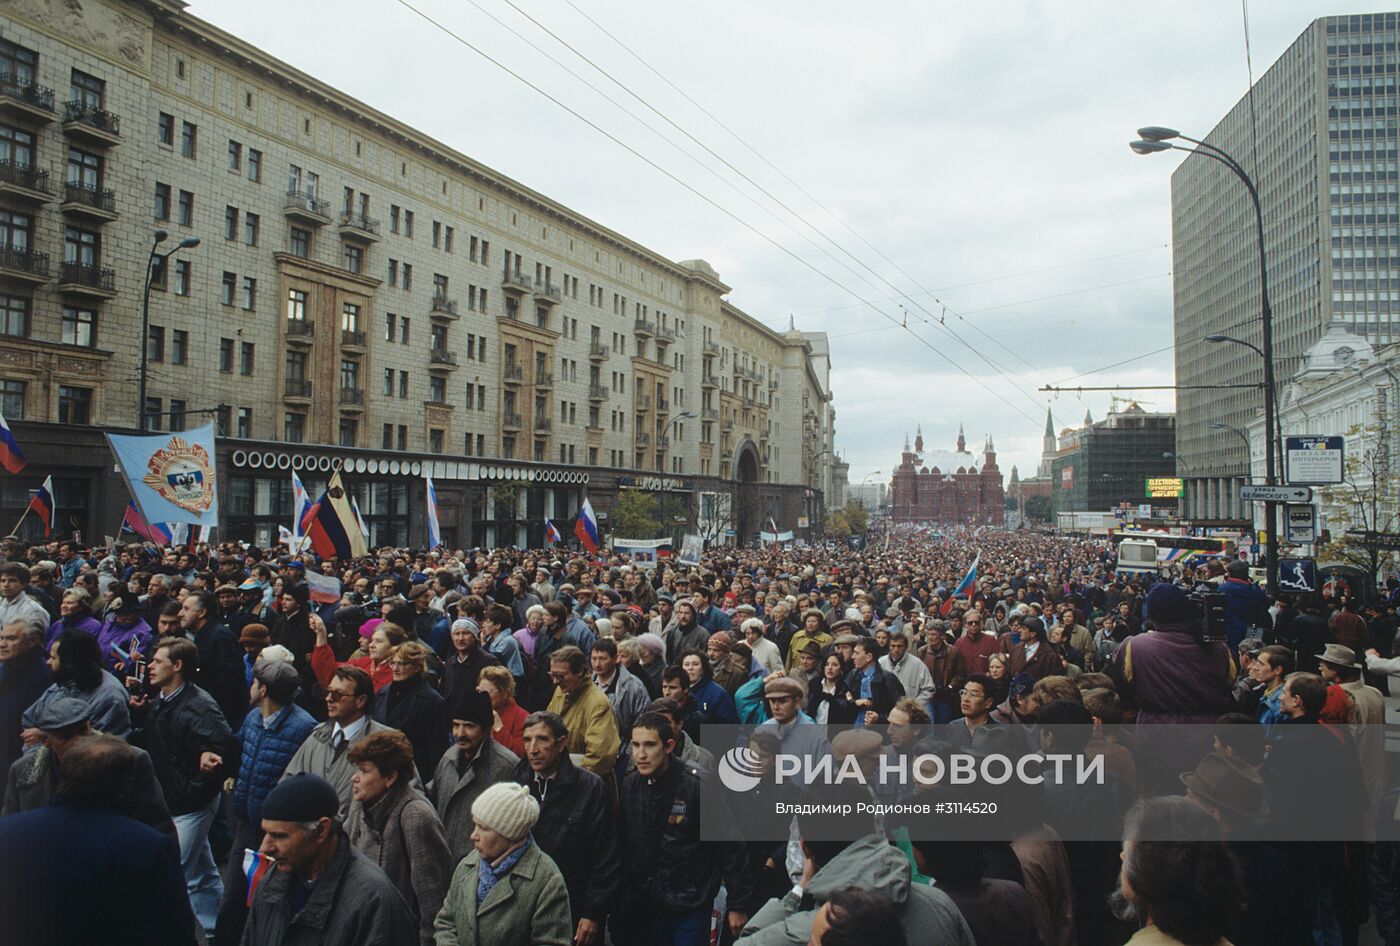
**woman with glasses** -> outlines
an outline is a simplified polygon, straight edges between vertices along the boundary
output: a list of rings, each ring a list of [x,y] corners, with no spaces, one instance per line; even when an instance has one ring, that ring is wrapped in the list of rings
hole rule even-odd
[[[404,733],[412,744],[414,759],[423,783],[430,781],[438,763],[447,748],[449,729],[443,697],[429,684],[426,674],[429,651],[425,645],[417,641],[408,641],[395,648],[390,663],[393,679],[389,685],[377,691],[371,715],[376,721]]]

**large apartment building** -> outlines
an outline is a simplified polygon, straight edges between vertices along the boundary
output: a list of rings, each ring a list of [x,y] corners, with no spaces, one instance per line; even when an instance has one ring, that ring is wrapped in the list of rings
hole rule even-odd
[[[1394,12],[1315,19],[1256,83],[1253,98],[1242,97],[1205,139],[1237,158],[1257,184],[1262,205],[1274,338],[1275,378],[1280,387],[1298,370],[1303,356],[1335,319],[1376,345],[1400,340],[1400,133],[1397,129],[1397,18]],[[1257,384],[1263,378],[1260,354],[1243,345],[1205,342],[1205,336],[1221,334],[1260,345],[1259,257],[1253,205],[1240,181],[1216,160],[1189,156],[1172,175],[1174,310],[1177,385]],[[1262,391],[1195,388],[1178,392],[1175,452],[1186,483],[1185,509],[1195,519],[1238,519],[1248,516],[1237,495],[1249,472],[1247,441],[1228,427],[1243,431],[1262,410]],[[1317,431],[1288,429],[1283,433],[1306,434]]]
[[[825,335],[772,329],[725,300],[730,289],[704,260],[672,261],[192,16],[178,0],[11,0],[0,15],[0,387],[4,412],[32,458],[24,477],[4,477],[0,514],[18,516],[28,488],[53,473],[61,523],[90,537],[114,532],[126,501],[99,428],[179,429],[217,422],[225,535],[268,542],[291,514],[290,473],[296,469],[311,490],[342,468],[377,543],[422,541],[423,475],[434,475],[447,544],[540,544],[544,517],[570,520],[586,495],[605,520],[621,489],[639,488],[686,499],[690,527],[742,540],[773,516],[787,529],[832,487],[834,421]],[[145,346],[146,400],[137,404]]]

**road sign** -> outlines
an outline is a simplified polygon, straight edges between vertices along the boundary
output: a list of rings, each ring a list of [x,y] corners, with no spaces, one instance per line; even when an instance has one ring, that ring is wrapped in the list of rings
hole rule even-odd
[[[1311,505],[1286,505],[1285,510],[1285,531],[1286,541],[1292,544],[1309,544],[1316,541],[1316,508]]]
[[[1343,483],[1345,437],[1339,436],[1295,436],[1285,438],[1285,459],[1286,481],[1291,484],[1324,485]]]
[[[1346,530],[1345,535],[1360,539],[1368,543],[1373,543],[1378,550],[1400,550],[1400,534],[1362,530]]]
[[[1278,586],[1280,590],[1292,592],[1313,593],[1317,592],[1317,578],[1316,563],[1311,559],[1280,559],[1279,564]]]
[[[1137,514],[1139,518],[1148,519],[1153,518],[1153,509],[1151,504],[1139,504],[1138,507]]]
[[[799,516],[797,520],[797,528],[808,528],[810,522],[809,517],[803,516]]]
[[[1312,497],[1312,490],[1306,486],[1243,485],[1240,489],[1240,498],[1242,502],[1272,502],[1305,503],[1310,502]]]

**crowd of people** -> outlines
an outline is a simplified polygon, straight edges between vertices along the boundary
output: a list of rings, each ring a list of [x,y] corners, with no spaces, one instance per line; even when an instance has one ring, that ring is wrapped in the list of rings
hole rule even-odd
[[[241,545],[91,548],[74,541],[0,547],[0,930],[6,943],[489,944],[603,946],[919,943],[1045,946],[1354,944],[1370,916],[1385,941],[1400,944],[1400,793],[1390,792],[1384,749],[1386,677],[1398,674],[1395,578],[1369,594],[1269,599],[1240,560],[1211,560],[1171,579],[1117,578],[1111,542],[1034,533],[954,529],[935,539],[910,535],[869,547],[711,548],[698,565],[638,567],[624,557],[556,549],[380,550],[345,562]],[[742,726],[747,749],[769,769],[777,754],[829,755],[869,771],[883,755],[1102,755],[1112,788],[1083,811],[1051,792],[1015,796],[1005,835],[943,837],[936,822],[854,814],[839,841],[802,813],[779,836],[750,827],[759,807],[839,795],[770,779],[715,812],[715,755],[703,736],[721,724]],[[1193,590],[1220,596],[1219,635],[1203,634]],[[722,840],[700,830],[703,816],[735,826]],[[1192,737],[1162,742],[1154,733],[1185,725]],[[307,573],[339,580],[337,600]],[[1085,818],[1096,824],[1096,841],[1075,833]],[[909,789],[865,798],[908,801]],[[975,558],[975,582],[954,595]]]

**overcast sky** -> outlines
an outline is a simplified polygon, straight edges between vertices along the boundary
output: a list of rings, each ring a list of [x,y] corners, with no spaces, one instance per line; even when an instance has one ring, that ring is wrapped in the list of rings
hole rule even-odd
[[[742,139],[733,137],[563,0],[510,0],[818,228],[809,229],[501,0],[411,0],[414,5],[726,209],[726,214],[393,0],[194,0],[189,11],[674,260],[703,257],[735,288],[729,300],[772,327],[827,331],[831,335],[838,447],[850,461],[852,482],[896,465],[905,434],[921,422],[927,446],[950,449],[962,421],[974,449],[991,433],[1004,471],[1035,472],[1048,402],[1059,427],[1107,412],[1109,394],[1047,395],[1035,390],[1172,344],[1169,179],[1176,155],[1136,156],[1126,146],[1140,124],[1166,124],[1203,136],[1248,88],[1240,5],[1222,0],[1139,2],[734,2],[572,2]],[[1315,17],[1396,7],[1354,0],[1343,9],[1305,0],[1277,0],[1250,7],[1254,73],[1257,78]],[[1170,349],[1074,384],[1171,384]],[[615,106],[492,19],[497,18],[617,101]],[[1148,410],[1171,410],[1171,391],[1143,392]]]

